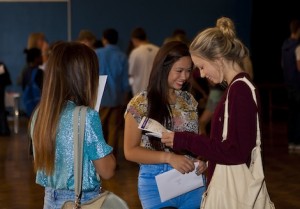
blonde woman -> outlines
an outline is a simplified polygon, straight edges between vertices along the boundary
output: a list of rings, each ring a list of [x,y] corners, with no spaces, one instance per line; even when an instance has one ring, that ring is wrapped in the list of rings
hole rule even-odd
[[[248,50],[244,44],[237,38],[235,32],[230,25],[230,19],[225,18],[221,18],[223,24],[210,28],[206,29],[199,33],[190,45],[191,56],[194,63],[199,69],[202,78],[205,78],[215,84],[226,82],[228,85],[214,112],[211,124],[211,133],[209,137],[202,134],[197,134],[190,132],[179,132],[163,133],[162,138],[162,142],[167,146],[172,148],[177,151],[184,150],[188,150],[197,155],[201,155],[208,160],[208,167],[207,178],[209,184],[215,168],[216,164],[235,165],[246,163],[248,166],[251,159],[251,150],[255,147],[256,143],[257,123],[256,118],[260,108],[260,100],[257,98],[258,107],[253,99],[251,90],[245,82],[233,82],[236,80],[243,77],[252,83],[250,76],[243,69],[243,61],[249,54]],[[228,130],[227,139],[223,141],[222,135],[224,120],[225,101],[227,94],[229,103],[228,108]],[[227,92],[230,87],[230,93]],[[258,94],[256,89],[256,96]]]

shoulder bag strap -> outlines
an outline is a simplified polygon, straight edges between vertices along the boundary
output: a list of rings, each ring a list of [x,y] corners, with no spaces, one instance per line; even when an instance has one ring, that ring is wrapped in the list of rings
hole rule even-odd
[[[77,106],[74,111],[73,133],[74,139],[74,171],[75,191],[75,208],[79,208],[80,206],[81,193],[82,185],[82,172],[83,148],[84,132],[85,126],[85,122],[87,107],[85,106]]]
[[[238,81],[242,81],[246,83],[250,88],[252,92],[252,96],[257,106],[257,101],[255,92],[255,88],[251,82],[245,77],[237,79],[229,86],[229,87],[226,98],[225,104],[224,119],[224,123],[222,137],[223,138],[222,141],[225,141],[227,137],[228,127],[228,116],[229,118],[228,109],[228,97],[230,88],[234,82]],[[261,144],[260,128],[259,123],[259,117],[257,112],[257,131],[256,142],[256,146],[260,146]]]

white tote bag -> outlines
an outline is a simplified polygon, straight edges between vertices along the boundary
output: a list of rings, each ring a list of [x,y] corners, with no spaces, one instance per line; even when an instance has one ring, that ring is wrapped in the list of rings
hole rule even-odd
[[[257,131],[256,146],[252,151],[250,169],[246,164],[236,165],[223,165],[217,164],[214,171],[212,178],[207,190],[202,197],[201,209],[275,209],[275,207],[269,196],[266,185],[264,175],[261,156],[261,151],[260,144],[261,146],[259,123],[258,113],[257,116]],[[227,135],[228,117],[228,92],[225,104],[225,112],[223,134],[223,141],[226,140]],[[253,97],[256,104],[255,87],[244,77],[235,81],[244,81],[251,88]]]

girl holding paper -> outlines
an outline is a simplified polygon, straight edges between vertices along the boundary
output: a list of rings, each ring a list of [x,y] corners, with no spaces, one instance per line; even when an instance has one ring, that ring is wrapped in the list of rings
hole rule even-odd
[[[30,129],[33,145],[34,166],[36,173],[36,183],[45,187],[44,209],[60,209],[64,202],[70,200],[74,200],[75,195],[74,191],[75,187],[74,178],[74,143],[73,136],[74,110],[76,106],[88,106],[86,115],[83,144],[82,181],[82,187],[81,202],[83,203],[90,200],[99,195],[102,182],[102,179],[110,179],[115,174],[116,160],[112,152],[113,148],[107,144],[103,135],[101,123],[98,112],[94,110],[97,97],[98,85],[98,69],[99,69],[97,57],[94,51],[84,44],[73,42],[59,42],[54,45],[48,60],[45,72],[45,78],[41,100],[36,111],[33,113],[30,124]]]
[[[162,124],[166,129],[173,131],[188,131],[198,133],[198,121],[197,102],[189,92],[185,90],[193,68],[193,65],[187,44],[178,41],[174,41],[165,44],[160,49],[154,60],[152,69],[147,89],[139,93],[129,101],[125,114],[124,151],[126,159],[140,164],[140,168],[138,180],[138,192],[141,203],[144,209],[172,208],[189,209],[195,209],[200,207],[201,197],[205,187],[203,186],[173,198],[163,202],[161,201],[155,178],[156,175],[175,169],[182,173],[195,172],[195,158],[187,157],[186,153],[176,153],[171,149],[167,148],[158,138],[147,134],[137,127],[144,116],[155,120]],[[196,169],[197,173],[202,173],[206,168],[206,164],[200,160],[199,165]]]

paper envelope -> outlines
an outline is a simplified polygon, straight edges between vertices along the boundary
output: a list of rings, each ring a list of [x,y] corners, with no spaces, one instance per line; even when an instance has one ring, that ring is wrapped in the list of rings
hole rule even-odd
[[[170,199],[190,191],[200,187],[204,186],[203,177],[202,175],[196,175],[195,170],[189,173],[185,174],[180,173],[180,172],[175,169],[173,169],[169,171],[155,176],[160,196],[161,201],[163,202]],[[195,163],[195,169],[198,165],[198,163]]]

